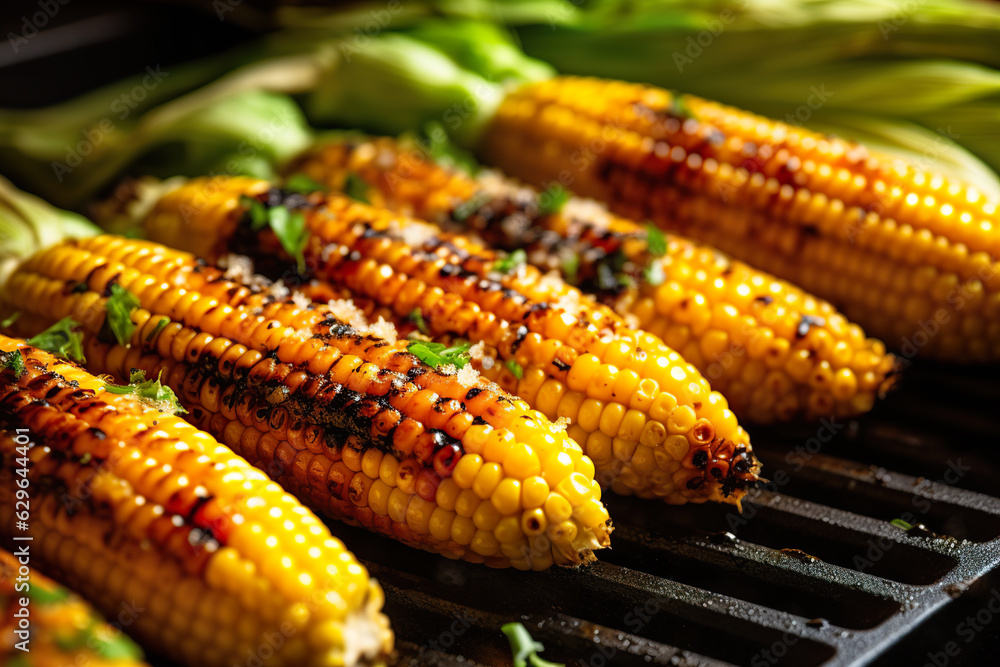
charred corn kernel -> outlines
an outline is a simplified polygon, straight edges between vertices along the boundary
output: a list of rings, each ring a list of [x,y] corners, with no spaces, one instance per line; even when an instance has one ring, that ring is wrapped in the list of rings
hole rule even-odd
[[[217,239],[211,246],[248,254],[277,276],[286,272],[280,259],[284,252],[271,230],[251,234],[235,233],[243,220],[237,204],[241,195],[257,196],[261,206],[283,205],[302,215],[309,237],[303,252],[310,279],[302,291],[309,298],[325,300],[330,293],[347,295],[366,312],[385,314],[400,331],[414,328],[408,317],[418,309],[433,341],[449,344],[458,337],[476,345],[472,368],[507,390],[533,401],[532,407],[541,407],[536,398],[550,380],[565,384],[567,390],[548,419],[566,414],[581,438],[601,428],[601,412],[609,404],[631,405],[632,395],[616,395],[620,391],[638,392],[643,380],[656,395],[669,392],[684,404],[704,403],[711,391],[700,375],[658,337],[632,326],[608,307],[590,299],[555,276],[543,276],[531,265],[504,273],[496,270],[499,255],[463,236],[444,232],[439,227],[360,204],[342,196],[285,197],[278,191],[258,196],[259,181],[214,179],[208,194],[209,181],[195,180],[163,197],[154,207],[149,228],[153,238],[170,220]],[[659,485],[627,466],[600,471],[611,482],[621,470],[629,475],[629,491],[643,496],[737,501],[756,477],[757,467],[743,429],[720,434],[711,456],[724,460],[746,459],[748,463],[721,480],[712,476],[678,489],[671,479]],[[188,215],[191,202],[209,197],[233,214]],[[424,411],[416,414],[433,428],[440,428],[429,396],[413,398]],[[332,369],[347,378],[355,367],[337,364]],[[519,436],[517,419],[505,421],[507,429]],[[615,437],[639,438],[639,433],[615,433]],[[285,326],[299,326],[289,317]],[[550,407],[552,390],[545,390]],[[518,375],[509,369],[516,362]]]
[[[84,346],[90,370],[123,379],[136,367],[172,386],[194,424],[216,435],[255,465],[273,472],[284,487],[327,516],[349,520],[416,547],[495,566],[510,565],[495,545],[493,532],[500,520],[509,516],[519,525],[524,514],[542,505],[535,488],[532,508],[523,504],[521,484],[525,479],[585,471],[595,472],[578,444],[536,412],[484,377],[431,369],[407,351],[407,342],[381,337],[338,319],[344,308],[312,304],[278,285],[238,283],[225,278],[225,272],[158,244],[115,237],[98,237],[56,246],[28,261],[5,288],[2,297],[38,321],[76,314],[83,323]],[[105,318],[105,294],[111,281],[135,293],[141,305],[130,314],[137,327],[129,346],[110,344],[100,334]],[[555,564],[573,566],[593,558],[592,550],[609,544],[610,524],[605,517],[597,525],[579,526],[576,541],[532,561],[532,567]],[[296,564],[273,549],[260,551],[270,572],[286,572]],[[272,507],[265,524],[270,531],[292,523],[292,507]],[[169,469],[146,467],[139,459],[128,466],[150,483],[170,477]],[[265,590],[250,584],[241,591],[243,604],[266,609]],[[285,596],[310,586],[302,576],[281,577]],[[145,323],[167,317],[171,324],[152,330]],[[138,509],[145,526],[160,518]],[[472,548],[477,529],[491,533]],[[468,452],[466,438],[479,453]],[[542,461],[553,461],[548,472]]]
[[[129,625],[129,632],[150,648],[181,662],[228,666],[256,650],[261,636],[287,626],[312,644],[308,655],[290,647],[274,647],[272,664],[337,665],[370,664],[387,658],[393,637],[382,614],[382,591],[338,540],[334,539],[317,518],[247,462],[192,426],[129,395],[111,394],[102,379],[15,339],[0,337],[0,353],[22,357],[23,371],[0,371],[0,458],[7,463],[0,471],[0,539],[11,545],[15,535],[33,540],[32,566],[45,568],[108,614],[118,614],[124,602],[148,608]],[[32,494],[27,533],[15,527],[15,458],[25,461]],[[178,594],[174,606],[158,605],[159,591]],[[248,633],[236,632],[232,622],[239,611]],[[210,650],[201,642],[176,642],[175,637],[210,639]],[[326,562],[344,566],[333,576],[324,571]],[[37,625],[45,617],[44,606],[31,614]],[[66,617],[61,625],[72,633],[75,621]],[[32,593],[45,585],[33,577]],[[72,511],[67,511],[66,499],[73,499]]]
[[[31,620],[31,634],[30,645],[33,664],[50,666],[78,664],[88,664],[97,667],[139,667],[146,664],[142,657],[142,651],[119,629],[105,622],[90,604],[34,569],[30,577],[31,604],[27,609]],[[22,606],[19,601],[25,596],[21,586],[15,587],[21,565],[17,557],[8,552],[0,550],[0,608],[7,610],[10,618]],[[9,641],[0,651],[4,664],[17,664],[19,649],[14,646],[14,641]],[[136,581],[136,590],[125,592],[136,600],[145,595],[142,589],[144,582]],[[151,610],[165,616],[163,609]]]
[[[613,215],[596,202],[572,199],[558,212],[550,213],[539,206],[539,192],[489,171],[475,178],[425,160],[424,154],[406,142],[382,137],[364,141],[353,138],[326,143],[305,154],[292,168],[306,173],[334,189],[342,188],[347,174],[354,172],[370,184],[375,204],[460,230],[471,229],[494,246],[510,251],[524,247],[529,262],[544,271],[557,271],[646,330],[659,336],[680,352],[711,380],[714,387],[732,398],[735,411],[755,421],[773,421],[778,415],[750,405],[751,384],[740,384],[740,361],[747,356],[758,359],[753,343],[780,328],[781,346],[809,351],[816,365],[827,360],[835,369],[848,367],[855,355],[874,348],[874,340],[852,340],[838,322],[844,319],[830,305],[791,285],[723,255],[718,251],[670,234],[663,257],[653,257],[649,251],[646,227]],[[851,396],[839,399],[827,413],[816,413],[809,408],[810,398],[820,390],[801,380],[793,385],[795,416],[854,415]],[[617,279],[609,283],[601,271],[610,255],[622,260],[612,266],[636,283],[625,287]],[[889,386],[893,362],[883,351],[874,366],[880,385]],[[841,354],[835,358],[821,337],[844,344]],[[569,385],[587,386],[583,369],[567,378]],[[775,322],[778,309],[788,310],[784,318],[791,326]],[[404,180],[424,187],[405,189],[392,186]],[[663,282],[648,280],[651,265]],[[521,219],[530,221],[532,230],[525,232]],[[942,282],[942,295],[947,289],[955,280]],[[514,167],[523,176],[523,158]],[[801,327],[808,327],[809,335],[800,336]],[[550,108],[560,105],[545,99]],[[533,98],[526,103],[543,104]]]
[[[675,96],[658,88],[591,79],[560,78],[523,87],[506,97],[485,136],[483,149],[488,161],[535,185],[559,180],[561,170],[574,169],[573,190],[606,202],[616,213],[654,223],[715,246],[838,305],[846,315],[904,352],[958,361],[989,361],[1000,357],[997,341],[971,331],[998,321],[1000,314],[975,301],[955,307],[958,293],[1000,294],[998,208],[975,188],[857,144],[794,127],[691,96],[683,96],[685,111],[677,114]],[[581,168],[572,159],[605,134],[608,148]],[[826,319],[836,317],[825,303],[799,301],[792,310]],[[928,336],[922,326],[936,311],[950,314],[935,335]],[[812,393],[797,395],[796,412],[800,412]],[[848,399],[835,405],[842,412],[856,409]],[[846,341],[838,327],[824,327],[829,334]],[[786,332],[780,334],[798,348],[800,342]],[[607,101],[598,107],[588,102],[597,97]],[[851,347],[857,352],[868,347],[863,341]],[[775,301],[791,293],[783,286]],[[881,363],[875,373],[885,375]]]

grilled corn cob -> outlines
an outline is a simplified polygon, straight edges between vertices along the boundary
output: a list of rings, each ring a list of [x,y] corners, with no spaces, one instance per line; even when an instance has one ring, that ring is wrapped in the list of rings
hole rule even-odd
[[[354,522],[414,546],[491,565],[543,570],[553,564],[576,565],[593,558],[592,550],[609,544],[608,518],[592,463],[564,431],[474,372],[434,371],[405,350],[407,345],[356,330],[335,317],[329,307],[303,303],[301,296],[253,288],[226,279],[222,270],[200,264],[193,256],[153,243],[106,235],[54,247],[29,259],[7,284],[5,298],[27,314],[53,319],[71,315],[84,324],[86,362],[94,371],[126,378],[134,367],[173,386],[195,425],[206,429],[321,513]],[[115,284],[133,292],[142,305],[131,314],[136,327],[129,347],[103,342],[104,294]]]
[[[879,341],[867,338],[828,303],[815,298],[792,285],[677,236],[668,236],[662,257],[652,255],[645,227],[610,214],[597,202],[572,199],[554,213],[537,191],[517,184],[492,171],[473,178],[430,162],[418,148],[385,137],[368,141],[350,138],[324,144],[295,162],[290,169],[341,192],[353,174],[371,187],[364,192],[373,204],[435,222],[449,228],[465,228],[479,234],[489,245],[512,251],[525,248],[528,261],[543,271],[555,270],[644,329],[659,336],[702,372],[727,399],[736,415],[761,423],[796,417],[851,416],[870,410],[876,397],[891,381],[894,361]]]
[[[851,319],[911,358],[917,354],[957,361],[1000,360],[1000,270],[994,259],[1000,252],[1000,220],[995,203],[988,202],[975,190],[893,158],[873,154],[862,146],[769,120],[697,98],[642,85],[592,79],[560,78],[525,86],[506,97],[481,142],[486,159],[514,176],[542,187],[556,181],[582,195],[605,201],[618,213],[639,220],[647,219],[716,247],[834,303]]]
[[[110,393],[101,379],[12,338],[0,337],[0,354],[20,356],[20,369],[8,363],[0,378],[0,535],[7,546],[26,544],[14,537],[30,537],[33,566],[43,567],[111,616],[118,616],[124,603],[136,605],[136,613],[127,630],[147,647],[192,665],[230,665],[253,657],[272,665],[369,665],[391,649],[391,634],[381,613],[382,591],[355,559],[312,514],[270,480],[206,434],[129,396]],[[276,637],[264,655],[260,650],[268,637]]]
[[[134,608],[119,614],[115,625],[107,624],[90,605],[49,578],[30,568],[30,544],[26,556],[23,544],[15,548],[22,553],[18,556],[0,549],[0,610],[4,619],[0,631],[0,657],[5,665],[27,667],[65,667],[69,665],[85,664],[94,667],[140,667],[147,664],[142,659],[142,652],[120,629],[132,619]],[[22,636],[28,639],[18,648]]]
[[[254,194],[259,205],[282,205],[304,215],[308,238],[303,251],[307,277],[314,277],[321,291],[329,286],[392,309],[398,323],[416,310],[436,341],[470,340],[480,351],[473,359],[474,368],[529,403],[550,419],[569,418],[569,436],[581,443],[600,472],[597,479],[617,492],[662,498],[673,503],[712,500],[738,502],[758,473],[747,436],[721,395],[688,363],[656,337],[630,327],[611,310],[588,299],[556,277],[543,279],[534,267],[520,266],[503,276],[494,269],[498,256],[461,236],[442,233],[440,228],[337,197],[286,195],[252,179],[196,180],[164,196],[151,211],[145,225],[150,238],[186,245],[189,237],[218,254],[226,249],[253,256],[271,274],[290,271],[272,230],[254,231],[244,224],[239,197]]]

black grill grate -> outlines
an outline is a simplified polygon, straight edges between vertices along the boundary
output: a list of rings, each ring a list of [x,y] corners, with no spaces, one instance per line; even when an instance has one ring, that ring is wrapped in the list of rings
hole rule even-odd
[[[547,648],[544,657],[574,665],[868,665],[882,655],[887,664],[923,664],[931,653],[950,664],[974,664],[985,643],[995,643],[996,630],[955,634],[955,627],[967,616],[988,608],[985,575],[1000,562],[1000,499],[982,492],[996,488],[997,467],[991,455],[1000,420],[993,407],[1000,391],[987,369],[957,372],[929,364],[914,364],[901,387],[864,418],[827,427],[837,433],[823,445],[814,426],[756,428],[751,433],[771,483],[752,493],[742,515],[727,506],[707,505],[676,508],[630,498],[606,497],[616,525],[612,550],[599,553],[600,561],[585,570],[530,573],[494,570],[408,550],[359,529],[331,525],[382,582],[399,640],[399,665],[509,665],[509,653],[499,627],[512,620],[522,621]],[[898,517],[927,527],[907,532],[889,523]],[[963,652],[956,658],[943,653],[948,640]]]

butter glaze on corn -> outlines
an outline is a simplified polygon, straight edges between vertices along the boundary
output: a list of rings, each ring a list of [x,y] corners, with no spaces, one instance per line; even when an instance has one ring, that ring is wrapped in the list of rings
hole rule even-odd
[[[264,189],[259,180],[197,179],[164,196],[149,215],[145,227],[151,238],[184,244],[187,237],[199,237],[198,246],[250,255],[266,273],[314,283],[304,290],[312,296],[343,293],[391,309],[399,326],[412,311],[419,308],[434,340],[449,342],[459,337],[485,346],[485,356],[472,362],[479,372],[523,399],[550,419],[566,417],[572,421],[568,431],[598,467],[598,479],[617,492],[662,498],[672,503],[716,501],[738,502],[758,473],[747,436],[721,395],[690,365],[658,338],[628,325],[612,310],[589,299],[556,277],[543,279],[537,269],[526,265],[505,276],[491,271],[498,255],[461,236],[443,233],[440,228],[339,197],[288,195]],[[267,205],[283,204],[304,214],[310,235],[305,251],[308,277],[289,274],[291,263],[271,231],[251,232],[236,202],[248,192]],[[514,361],[524,370],[519,380],[507,363]]]
[[[131,397],[106,393],[102,379],[12,338],[0,337],[0,351],[23,355],[25,371],[18,379],[10,369],[0,373],[0,535],[9,547],[14,535],[32,536],[32,566],[43,568],[84,596],[106,615],[116,617],[127,602],[142,608],[127,630],[148,648],[189,664],[229,666],[256,653],[265,634],[277,632],[285,638],[266,665],[351,665],[381,662],[391,648],[392,638],[386,618],[380,614],[384,595],[366,571],[311,513],[267,477],[205,433],[178,418],[147,407]],[[34,444],[28,454],[31,511],[28,532],[16,530],[13,497],[19,457],[16,429],[25,429]]]
[[[798,417],[853,416],[871,409],[877,395],[891,382],[893,360],[879,341],[868,338],[827,303],[786,282],[672,234],[667,236],[667,252],[661,259],[649,256],[644,227],[612,214],[595,201],[571,199],[559,213],[540,214],[538,190],[521,186],[495,172],[482,174],[476,179],[434,164],[415,148],[386,137],[367,141],[351,138],[324,144],[290,165],[289,173],[303,173],[335,190],[342,190],[349,174],[356,174],[373,187],[367,194],[373,204],[454,228],[463,227],[478,234],[490,245],[509,250],[525,248],[530,263],[545,271],[557,270],[624,316],[634,316],[636,325],[657,335],[699,369],[728,400],[735,414],[759,422]],[[598,263],[619,251],[630,261],[621,269],[634,280],[634,286],[602,287],[597,275]],[[652,262],[659,262],[665,277],[661,285],[650,285],[643,270]],[[579,258],[574,276],[567,276],[568,257]]]
[[[996,205],[971,188],[844,141],[685,95],[681,112],[669,91],[621,82],[566,77],[524,86],[506,97],[484,138],[481,149],[489,162],[537,186],[560,181],[577,193],[607,202],[614,211],[636,220],[651,219],[666,228],[703,241],[833,302],[851,319],[908,356],[919,355],[959,361],[1000,360],[1000,268],[994,259],[1000,254],[1000,221]]]
[[[554,564],[574,566],[593,558],[591,550],[609,545],[609,526],[592,463],[566,433],[483,377],[463,385],[457,375],[434,371],[406,351],[406,345],[358,333],[321,305],[298,306],[295,299],[226,280],[221,270],[199,263],[193,256],[153,243],[103,236],[55,246],[31,258],[9,281],[5,297],[20,309],[56,318],[71,314],[86,326],[85,349],[90,369],[122,378],[134,367],[163,378],[189,410],[191,421],[212,433],[319,512],[356,523],[407,543],[455,558],[523,569],[544,569]],[[132,314],[137,327],[129,348],[98,341],[103,320],[103,295],[113,282],[135,293],[143,305]],[[172,321],[157,332],[156,327],[164,315]]]

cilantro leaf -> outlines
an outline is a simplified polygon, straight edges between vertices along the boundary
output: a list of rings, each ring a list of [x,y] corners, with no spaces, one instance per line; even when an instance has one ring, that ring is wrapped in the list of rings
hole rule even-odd
[[[510,273],[526,263],[527,257],[526,252],[522,249],[517,249],[503,258],[495,262],[493,266],[493,270],[505,274]]]
[[[70,317],[65,317],[44,331],[27,340],[28,344],[34,347],[71,360],[83,363],[86,359],[83,351],[81,325]]]
[[[148,342],[154,339],[166,326],[170,322],[170,318],[166,317],[162,317],[151,332],[147,335],[145,340]]]
[[[300,172],[292,175],[287,178],[284,185],[285,189],[302,194],[307,194],[318,191],[327,192],[328,188],[306,174]]]
[[[350,198],[365,204],[371,203],[368,197],[370,189],[370,185],[355,172],[349,172],[346,176],[343,188],[344,194]]]
[[[901,519],[897,519],[890,520],[890,524],[905,531],[908,531],[914,527],[913,525]]]
[[[655,286],[661,285],[667,279],[661,262],[654,260],[643,270],[643,277],[648,284]]]
[[[430,331],[428,326],[423,316],[420,308],[416,308],[409,314],[408,319],[416,325],[418,330],[422,334],[429,335]]]
[[[180,404],[174,392],[168,387],[161,384],[160,379],[161,373],[156,380],[146,380],[145,370],[133,369],[130,375],[130,383],[126,385],[117,385],[105,382],[105,390],[110,393],[119,395],[134,394],[138,399],[156,404],[157,409],[173,414],[180,414],[188,412]]]
[[[14,324],[20,316],[20,312],[14,312],[0,323],[0,328],[7,328]]]
[[[246,195],[241,195],[240,202],[248,211],[250,215],[251,229],[257,231],[265,227],[268,221],[268,215],[267,210],[261,202],[253,198]]]
[[[506,368],[519,380],[523,378],[523,367],[514,359],[509,359],[505,364]]]
[[[31,601],[43,606],[65,601],[69,598],[69,593],[64,587],[40,585],[38,583],[30,584],[27,596]]]
[[[295,258],[299,272],[305,271],[305,260],[303,252],[309,237],[309,233],[305,221],[304,215],[300,212],[290,213],[288,209],[282,206],[268,209],[269,223],[282,246],[287,252]]]
[[[652,224],[646,224],[646,232],[647,248],[649,253],[655,257],[661,257],[665,255],[667,251],[667,242],[666,235],[658,228]]]
[[[445,366],[452,365],[460,369],[469,363],[470,359],[469,351],[471,347],[470,343],[462,343],[449,347],[442,343],[414,340],[409,343],[407,350],[423,362],[437,369]]]
[[[564,257],[561,263],[561,267],[564,279],[568,284],[576,285],[578,281],[578,274],[580,263],[580,256],[574,253]]]
[[[544,650],[544,646],[533,639],[522,623],[509,623],[501,626],[501,631],[507,636],[512,652],[514,667],[553,667],[566,667],[561,663],[554,663],[541,658],[536,654]]]
[[[475,195],[455,207],[452,212],[452,219],[457,222],[463,222],[473,215],[487,203],[492,199],[487,192],[477,192]]]
[[[571,196],[566,189],[558,183],[554,183],[541,192],[538,199],[539,214],[543,216],[551,215],[560,212]]]
[[[25,370],[22,356],[19,350],[12,350],[12,351],[0,353],[0,369],[11,369],[15,377],[20,377]]]
[[[131,318],[131,312],[140,306],[140,300],[129,291],[117,284],[111,284],[111,293],[106,302],[106,322],[114,336],[120,345],[127,345],[131,339],[136,327]]]
[[[683,120],[693,118],[693,114],[682,95],[674,94],[673,93],[669,109],[669,113],[676,118]]]
[[[107,660],[128,660],[132,661],[141,660],[143,656],[141,649],[119,630],[116,631],[108,627],[92,629],[88,643],[98,655]],[[102,634],[111,634],[111,636],[102,636]]]

